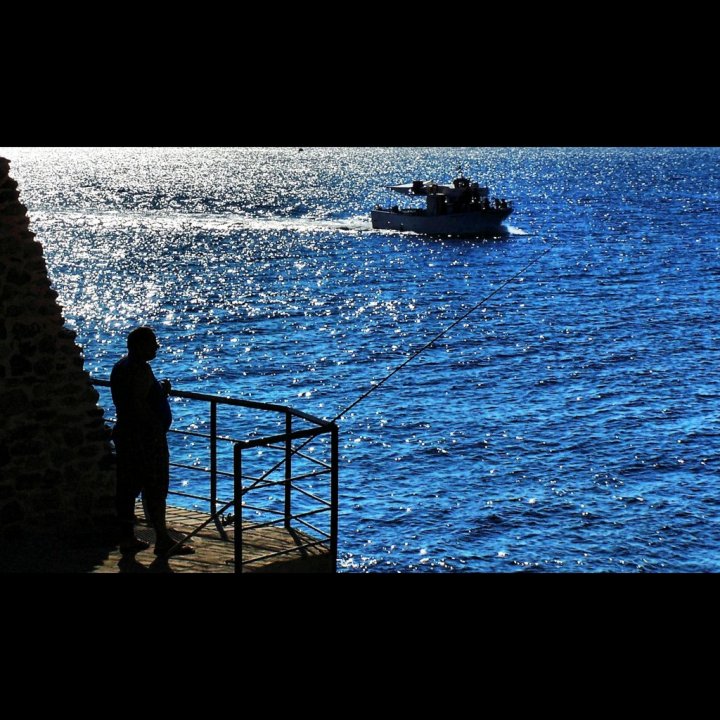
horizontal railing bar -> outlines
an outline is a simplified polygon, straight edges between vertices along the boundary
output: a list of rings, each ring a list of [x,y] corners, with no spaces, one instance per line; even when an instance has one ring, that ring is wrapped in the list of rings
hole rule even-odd
[[[331,465],[323,461],[308,455],[296,451],[295,453],[296,455],[327,469],[328,470],[332,469]]]
[[[292,454],[305,459],[309,461],[322,466],[328,469],[331,469],[331,465],[328,464],[323,461],[301,452],[293,447],[291,448]],[[266,446],[272,449],[285,450],[285,445],[270,445]]]
[[[171,390],[169,394],[174,397],[179,397],[192,400],[198,400],[206,402],[213,402],[220,404],[254,409],[271,411],[285,414],[289,413],[294,416],[301,418],[323,427],[330,427],[332,422],[318,418],[302,411],[286,406],[269,403],[219,396],[187,391]],[[110,381],[91,377],[91,382],[95,385],[107,387],[111,386]]]
[[[243,480],[249,480],[253,482],[253,483],[260,482],[261,478],[253,476],[246,474],[243,473],[240,479]]]
[[[281,486],[283,486],[285,481],[284,480],[274,481],[270,481],[264,480],[261,485],[259,482],[245,488],[241,488],[241,496],[243,496],[252,490],[263,489]]]
[[[273,486],[280,485],[284,484],[284,479],[276,480],[270,480],[262,478],[259,478],[255,480],[254,479],[253,483],[244,487],[241,486],[241,492],[245,493],[253,489],[260,489]]]
[[[209,503],[212,499],[209,497],[201,496],[181,491],[173,490],[169,490],[168,493],[179,496],[186,497],[203,501]]]
[[[257,478],[249,489],[255,489],[258,487],[266,487],[272,485],[284,485],[288,480],[284,478],[277,480],[269,480],[266,478]],[[305,480],[311,478],[316,478],[330,473],[330,470],[320,470],[322,471],[311,472],[300,475],[296,475],[288,479],[293,481],[298,480]],[[262,481],[263,485],[259,485]]]
[[[280,515],[284,517],[284,510],[276,510],[269,508],[262,507],[250,505],[243,503],[242,508],[244,513],[247,510],[256,510],[263,513],[267,512],[267,513]]]
[[[170,462],[170,467],[176,467],[183,468],[189,470],[211,474],[211,470],[209,468],[201,466],[192,466],[185,464],[174,462]],[[234,478],[234,473],[228,472],[226,471],[216,470],[215,474],[219,476]]]
[[[269,487],[284,486],[286,482],[285,478],[278,480],[269,480],[261,478],[251,485],[245,488],[241,488],[241,494],[244,495],[248,492],[252,490],[264,489]]]
[[[309,478],[314,478],[329,474],[331,470],[324,470],[312,471],[304,474],[298,475],[293,475],[291,479],[292,481],[299,480],[305,480]]]
[[[230,436],[222,435],[218,435],[216,439],[231,442],[236,444],[245,442],[248,440]],[[276,449],[283,449],[284,451],[285,446],[275,445],[267,446]],[[199,437],[211,438],[211,435],[199,433]],[[250,440],[261,439],[267,439],[264,437],[260,438],[250,438]],[[283,433],[283,439],[285,436]]]
[[[212,439],[212,435],[209,433],[205,433],[197,431],[184,429],[172,428],[167,432],[187,436],[198,437],[204,439]],[[230,436],[224,435],[217,435],[216,440],[231,443],[235,443],[244,442],[244,440]]]
[[[301,518],[297,518],[299,522],[323,536],[328,539],[331,539],[331,535],[324,531],[307,522]]]
[[[172,428],[167,431],[178,435],[197,437],[204,439],[213,439],[211,434],[191,430]],[[216,440],[231,443],[242,443],[246,440],[224,435],[217,435]],[[280,448],[280,446],[273,446],[273,448]],[[283,445],[281,449],[285,449]],[[309,457],[308,459],[313,459]]]
[[[247,478],[248,480],[252,480],[252,483],[249,484],[245,482],[241,483],[241,489],[243,493],[253,488],[258,487],[265,487],[276,484],[285,482],[282,480],[269,480],[266,478],[258,477],[260,478]],[[246,478],[242,478],[245,480]]]
[[[174,428],[170,428],[167,432],[178,435],[196,437],[208,440],[213,439],[211,434],[191,430]],[[236,444],[246,442],[246,441],[235,437],[223,435],[217,435],[216,440]],[[305,457],[306,459],[320,463],[321,461],[315,459],[302,453],[296,452],[297,456]],[[284,449],[284,445],[280,446],[272,445],[274,446],[267,446],[275,449]],[[107,421],[114,422],[118,421],[114,417],[110,418],[106,417]]]
[[[170,462],[170,467],[176,467],[203,473],[209,473],[210,471],[208,468],[200,466],[191,466],[186,464],[174,462]]]
[[[288,435],[284,433],[273,436],[251,440],[240,441],[236,444],[240,445],[242,450],[248,449],[260,446],[269,446],[281,441],[298,439],[308,437],[313,437],[330,431],[325,428],[308,428],[310,429],[295,431]]]
[[[235,477],[234,473],[226,471],[218,470],[215,471],[216,476],[221,476],[230,478],[234,478]]]
[[[170,489],[167,493],[173,495],[200,500],[207,503],[211,502],[211,498],[208,496],[202,496],[178,490],[174,490]],[[224,499],[217,498],[217,504],[223,504],[230,501],[228,498]]]
[[[192,430],[175,428],[168,429],[168,433],[178,435],[196,437],[204,439],[212,439],[212,435],[208,433],[205,433]],[[230,442],[238,442],[238,440],[229,436],[224,436],[218,435],[215,439]],[[112,423],[117,423],[117,418],[113,416],[109,416],[105,415],[105,420]]]
[[[207,433],[203,433],[191,430],[183,429],[170,428],[168,431],[169,433],[187,436],[199,437],[205,439],[211,439],[211,435]],[[218,436],[217,439],[225,439]]]
[[[329,428],[333,425],[333,421],[324,420],[298,409],[289,407],[284,407],[284,412],[289,412],[294,416],[324,427]]]
[[[332,507],[332,503],[300,487],[293,484],[292,489],[312,499],[329,507]]]
[[[296,519],[300,520],[301,518],[321,513],[328,512],[328,508],[317,508],[317,509],[301,512],[303,513],[296,513],[292,515],[290,519]]]
[[[327,508],[319,508],[317,509],[297,514],[293,514],[289,519],[304,522],[301,518],[329,511]],[[257,523],[253,522],[251,527],[246,529],[249,531],[259,528],[267,527],[275,525],[281,521],[279,520],[270,520],[262,523]],[[255,508],[255,509],[272,514],[276,514],[278,511],[260,508]],[[250,506],[243,505],[243,511]],[[283,517],[284,522],[284,513],[282,513]],[[308,523],[304,523],[311,527]],[[318,532],[324,532],[319,530],[318,530]]]
[[[247,528],[243,528],[242,532],[251,532],[257,529],[264,529],[262,528],[277,526],[284,523],[284,512],[282,512],[283,517],[279,519],[265,521],[261,523],[252,522],[252,526]]]
[[[265,478],[255,478],[243,476],[243,479],[248,479],[253,481],[250,487],[241,488],[241,492],[243,495],[250,491],[270,487],[284,485],[288,481],[284,478],[276,480],[269,480]],[[293,481],[319,477],[326,475],[332,471],[328,470],[320,470],[322,471],[313,472],[301,475],[294,476],[289,480]],[[300,487],[292,486],[296,489],[300,490]]]

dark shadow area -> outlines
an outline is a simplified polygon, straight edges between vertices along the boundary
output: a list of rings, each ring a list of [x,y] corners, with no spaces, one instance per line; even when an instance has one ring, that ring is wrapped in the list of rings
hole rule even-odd
[[[136,557],[139,551],[137,549],[120,551],[122,556],[117,565],[118,568],[121,573],[174,573],[169,565],[167,557],[161,556],[157,556],[147,565],[139,561]],[[150,553],[155,543],[155,534],[152,528],[142,525],[135,525],[135,537],[148,543],[150,547]],[[184,535],[173,528],[169,528],[172,539],[176,541],[182,539]],[[143,553],[143,557],[146,558],[148,554]]]
[[[141,543],[134,547],[120,547],[118,534],[114,531],[86,532],[73,536],[33,535],[28,532],[24,535],[11,536],[6,532],[0,541],[0,574],[12,573],[41,575],[46,574],[174,574],[217,572],[232,573],[234,566],[226,562],[228,553],[233,554],[234,540],[223,542],[214,537],[197,537],[190,541],[195,552],[188,554],[174,554],[169,557],[155,555],[155,531],[142,520],[135,527],[135,536]],[[184,539],[192,527],[192,523],[186,528],[169,527],[169,535],[176,542]],[[199,514],[200,520],[206,516]]]
[[[298,551],[303,558],[310,557],[309,549],[305,547],[301,547],[307,542],[307,536],[305,536],[293,527],[287,528],[287,534],[291,537],[295,544],[297,553]]]
[[[152,562],[148,569],[150,572],[159,573],[165,573],[172,574],[174,571],[170,568],[167,557],[159,556]]]
[[[26,537],[3,541],[0,556],[0,573],[87,573],[102,565],[118,546],[107,538],[95,535],[84,535],[70,538],[57,538],[49,536]]]
[[[136,558],[137,551],[125,551],[121,553],[121,558],[118,562],[117,566],[120,573],[141,573],[148,572],[150,568],[139,562]]]
[[[266,566],[259,567],[250,571],[253,574],[304,574],[333,573],[334,569],[330,555],[317,555],[293,559],[285,561],[278,561]]]
[[[311,574],[320,573],[332,573],[335,569],[331,555],[327,552],[319,553],[316,548],[302,547],[312,538],[295,528],[291,527],[284,530],[287,548],[271,562],[260,565],[254,565],[250,564],[241,569],[242,572],[269,574],[280,573],[284,574],[291,573]]]

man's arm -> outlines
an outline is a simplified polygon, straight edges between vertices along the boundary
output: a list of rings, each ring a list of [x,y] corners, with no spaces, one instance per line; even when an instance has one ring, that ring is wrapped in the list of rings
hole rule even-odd
[[[133,422],[140,432],[155,435],[165,433],[160,420],[150,404],[150,392],[156,381],[151,369],[148,364],[142,364],[132,373],[129,386],[130,406]]]

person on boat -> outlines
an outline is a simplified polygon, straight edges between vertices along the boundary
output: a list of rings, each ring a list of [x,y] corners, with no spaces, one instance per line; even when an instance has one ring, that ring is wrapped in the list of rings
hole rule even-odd
[[[142,491],[147,518],[155,531],[155,555],[166,556],[173,547],[172,554],[190,554],[194,552],[192,547],[185,545],[176,546],[166,527],[166,502],[169,486],[169,456],[167,433],[172,422],[172,413],[167,399],[171,388],[169,380],[158,382],[148,362],[155,358],[160,346],[153,330],[143,326],[132,330],[127,337],[128,353],[114,365],[110,378],[112,398],[116,408],[117,419],[112,436],[117,455],[116,511],[120,534],[120,549],[129,551],[146,549],[149,544],[137,538],[134,532],[134,513],[136,500]]]

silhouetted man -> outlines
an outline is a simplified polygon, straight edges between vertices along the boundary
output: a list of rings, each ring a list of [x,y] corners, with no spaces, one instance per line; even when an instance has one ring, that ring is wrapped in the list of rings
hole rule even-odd
[[[148,362],[156,357],[159,345],[152,329],[148,327],[138,327],[129,333],[127,340],[128,354],[115,364],[111,374],[111,391],[117,414],[117,422],[112,433],[117,453],[117,481],[116,508],[121,537],[120,546],[122,550],[142,550],[150,546],[136,537],[134,531],[134,512],[136,500],[142,490],[147,518],[156,532],[155,555],[166,555],[175,542],[169,534],[166,525],[166,501],[169,485],[169,454],[166,434],[172,422],[172,415],[167,398],[170,391],[170,381],[157,382]],[[189,554],[195,551],[189,546],[181,545],[174,549],[172,554]]]

